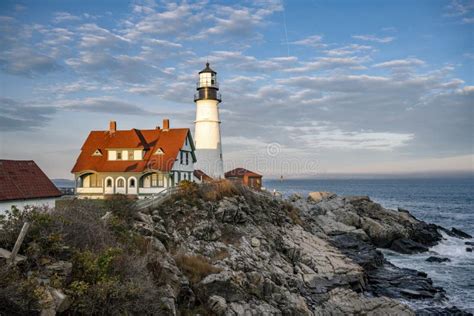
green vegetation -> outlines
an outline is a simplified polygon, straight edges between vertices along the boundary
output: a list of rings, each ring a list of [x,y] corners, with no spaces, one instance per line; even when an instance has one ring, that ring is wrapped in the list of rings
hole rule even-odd
[[[159,312],[160,308],[157,298],[157,288],[147,267],[145,246],[148,242],[141,236],[130,228],[134,211],[129,203],[121,197],[104,202],[99,208],[95,202],[76,200],[54,210],[32,208],[21,211],[15,209],[0,218],[0,224],[3,228],[0,232],[0,247],[7,249],[12,248],[24,222],[29,221],[31,225],[19,253],[27,255],[27,260],[16,266],[10,267],[0,263],[0,315],[34,314],[39,312],[39,302],[45,299],[45,285],[42,280],[48,278],[50,287],[61,288],[72,300],[68,313],[77,314],[150,314]],[[49,271],[48,264],[61,263],[66,261],[72,263],[72,272]],[[111,214],[107,223],[100,218],[108,212]]]

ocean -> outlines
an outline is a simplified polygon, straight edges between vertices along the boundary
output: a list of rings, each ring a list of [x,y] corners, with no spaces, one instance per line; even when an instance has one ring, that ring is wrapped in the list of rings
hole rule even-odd
[[[265,188],[271,191],[275,189],[287,196],[293,193],[299,193],[305,195],[312,191],[329,191],[341,195],[368,195],[371,199],[387,208],[394,209],[400,207],[408,210],[417,218],[424,221],[437,224],[446,228],[456,227],[474,236],[474,178],[443,178],[427,179],[361,179],[313,180],[309,179],[273,180],[264,181]],[[400,267],[416,269],[426,272],[436,285],[445,288],[449,301],[446,306],[454,305],[474,313],[474,253],[466,251],[465,241],[445,236],[445,240],[433,248],[427,253],[412,255],[403,255],[390,251],[383,250],[384,254],[389,261]],[[450,258],[452,262],[444,263],[429,263],[424,260],[432,255]],[[422,307],[423,303],[418,302],[415,307]]]

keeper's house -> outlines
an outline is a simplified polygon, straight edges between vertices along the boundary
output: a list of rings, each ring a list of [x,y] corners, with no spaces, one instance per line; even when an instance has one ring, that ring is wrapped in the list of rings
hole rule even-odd
[[[196,161],[193,141],[189,128],[170,128],[168,119],[164,119],[162,128],[158,127],[148,130],[133,129],[129,130],[117,130],[116,121],[111,121],[109,130],[103,131],[92,131],[81,148],[81,152],[71,172],[75,175],[76,185],[76,195],[80,198],[103,198],[115,194],[127,195],[133,198],[142,198],[159,193],[169,187],[173,187],[183,180],[193,180],[194,165]]]
[[[29,206],[46,206],[52,208],[55,206],[55,202],[62,194],[40,168],[38,167],[34,161],[4,160],[0,160],[0,214],[3,214],[6,210],[10,210],[13,206],[19,209]]]

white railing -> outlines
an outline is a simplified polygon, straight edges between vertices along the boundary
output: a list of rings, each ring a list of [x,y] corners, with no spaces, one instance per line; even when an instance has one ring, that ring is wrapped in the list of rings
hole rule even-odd
[[[160,204],[179,191],[181,189],[178,187],[169,187],[160,192],[149,197],[141,200],[138,200],[135,204],[137,210],[141,210],[156,207]]]
[[[76,193],[93,193],[100,194],[104,192],[103,188],[101,187],[80,187],[76,188]]]

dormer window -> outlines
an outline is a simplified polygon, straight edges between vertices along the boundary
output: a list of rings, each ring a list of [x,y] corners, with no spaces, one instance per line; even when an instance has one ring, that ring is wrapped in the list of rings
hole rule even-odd
[[[164,151],[160,148],[158,148],[155,152],[154,154],[157,155],[163,155],[164,153]]]
[[[96,149],[92,155],[93,156],[102,156],[102,151],[101,153],[100,149]]]

